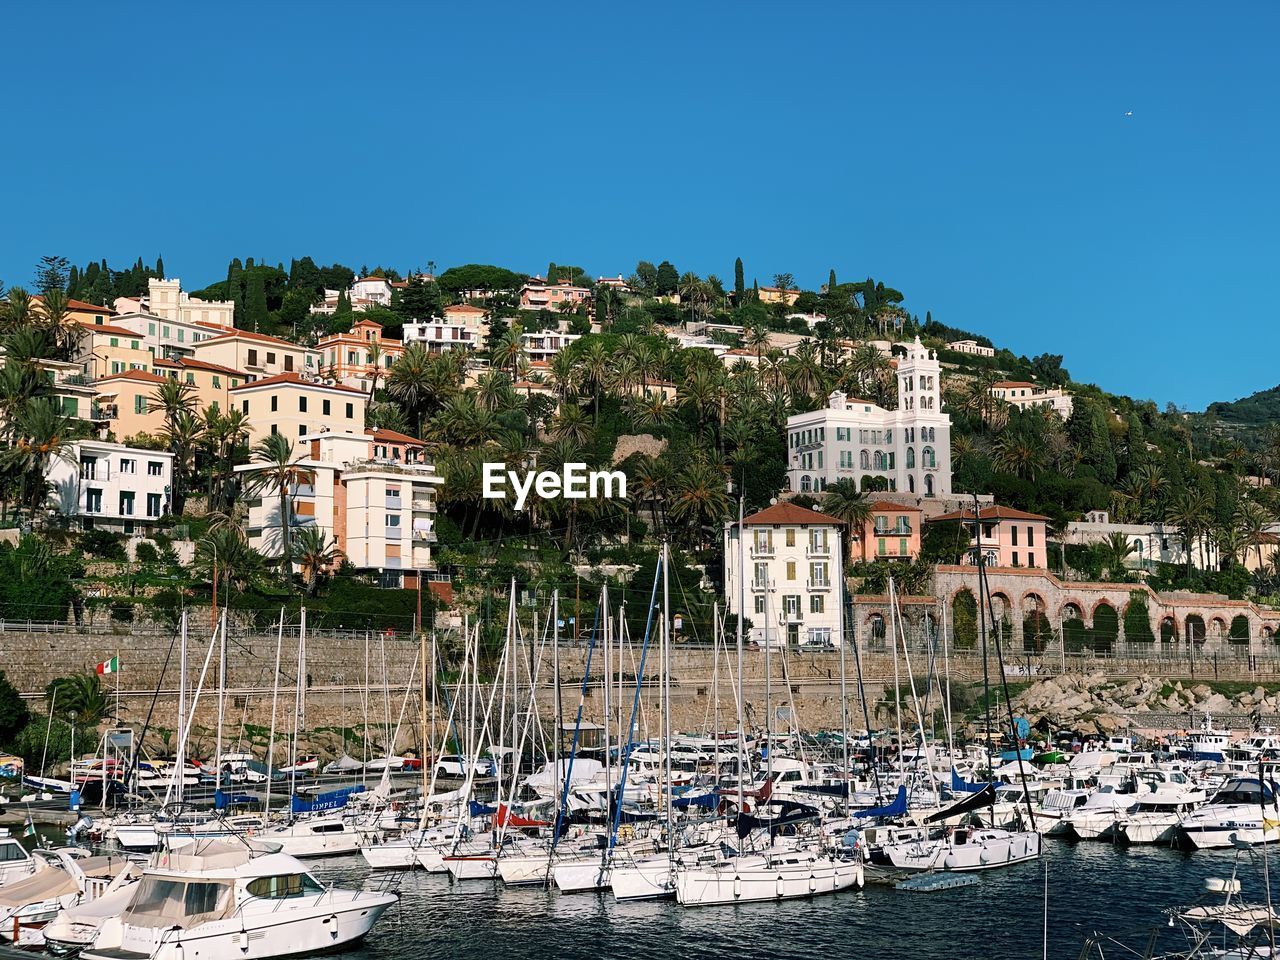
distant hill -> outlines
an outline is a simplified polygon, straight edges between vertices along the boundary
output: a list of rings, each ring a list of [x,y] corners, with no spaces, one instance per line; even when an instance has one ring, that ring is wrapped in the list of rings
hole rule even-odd
[[[1207,412],[1215,416],[1224,423],[1246,426],[1261,426],[1271,423],[1280,423],[1280,385],[1257,393],[1233,402],[1218,402],[1210,405]]]

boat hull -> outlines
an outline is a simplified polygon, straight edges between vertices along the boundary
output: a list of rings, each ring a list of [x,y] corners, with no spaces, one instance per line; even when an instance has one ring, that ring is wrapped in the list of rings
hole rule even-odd
[[[685,868],[677,871],[675,883],[677,901],[684,906],[705,906],[809,897],[832,893],[863,885],[864,875],[862,864],[852,861],[836,861],[823,858],[804,864],[778,864],[764,857],[732,858],[716,865]]]

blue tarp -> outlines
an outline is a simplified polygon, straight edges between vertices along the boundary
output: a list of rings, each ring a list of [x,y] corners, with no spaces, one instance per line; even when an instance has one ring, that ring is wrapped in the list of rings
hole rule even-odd
[[[952,791],[956,793],[978,793],[988,785],[984,783],[971,783],[962,779],[953,766],[951,773],[951,779],[950,786]]]
[[[498,808],[485,805],[477,801],[471,800],[469,803],[469,815],[473,817],[490,816],[496,814]]]
[[[860,818],[885,817],[893,817],[906,815],[907,809],[907,793],[905,785],[900,785],[897,794],[890,804],[854,812],[853,816]]]
[[[364,792],[367,788],[363,785],[357,785],[310,796],[293,796],[291,803],[291,812],[298,813],[316,812],[340,809],[345,806],[352,795]]]
[[[247,794],[230,793],[217,789],[214,796],[215,804],[215,810],[223,810],[230,806],[243,806],[255,804],[261,802],[257,797]]]

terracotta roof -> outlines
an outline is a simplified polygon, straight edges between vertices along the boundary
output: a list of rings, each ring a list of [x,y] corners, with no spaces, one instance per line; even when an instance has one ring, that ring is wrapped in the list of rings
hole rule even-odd
[[[183,358],[178,361],[173,361],[162,358],[158,358],[153,361],[153,366],[171,367],[178,369],[188,369],[201,370],[241,377],[247,376],[246,374],[229,367],[189,358]]]
[[[923,513],[922,508],[886,501],[877,501],[870,506],[873,511],[886,512],[910,512]]]
[[[375,440],[380,440],[390,442],[408,444],[418,446],[424,446],[423,441],[417,439],[399,432],[383,428],[367,429],[364,432]]]
[[[805,508],[790,502],[779,502],[745,518],[743,523],[754,525],[800,524],[821,525],[843,525],[843,521],[815,510]]]
[[[553,391],[552,387],[546,383],[526,380],[518,380],[513,382],[512,387],[518,389],[528,389]]]
[[[442,313],[447,314],[451,312],[456,313],[481,314],[482,315],[488,313],[483,309],[467,304],[458,304],[444,307]]]
[[[86,312],[100,313],[109,315],[113,312],[111,308],[105,306],[97,305],[75,299],[70,298],[66,301],[68,309]]]
[[[84,329],[96,333],[104,333],[109,335],[122,336],[127,336],[133,338],[138,338],[142,336],[134,331],[108,324],[95,324],[90,322],[80,321],[80,326]]]
[[[113,380],[124,379],[154,383],[164,383],[169,382],[170,378],[166,377],[142,370],[129,370],[99,378],[96,383]]]
[[[992,384],[992,388],[1036,388],[1034,383],[1019,381],[1000,381]]]
[[[301,345],[278,338],[249,331],[237,329],[219,328],[227,331],[223,335],[210,338],[193,345],[196,348],[211,344],[223,342],[235,338],[239,338],[257,342],[274,344],[299,350],[305,349]]]
[[[1048,521],[1048,517],[1003,506],[987,506],[982,508],[979,515],[982,520],[1021,520]],[[973,517],[973,512],[970,508],[928,518],[931,521],[937,521],[969,519]]]
[[[370,318],[364,318],[354,321],[351,328],[353,329],[360,326],[374,326],[381,328],[383,325],[377,321]]]
[[[285,372],[266,378],[249,382],[230,389],[234,391],[241,391],[256,387],[290,384],[325,390],[332,390],[357,394],[364,396],[364,391],[356,388],[340,384],[329,384],[305,379],[299,374],[295,372]]]

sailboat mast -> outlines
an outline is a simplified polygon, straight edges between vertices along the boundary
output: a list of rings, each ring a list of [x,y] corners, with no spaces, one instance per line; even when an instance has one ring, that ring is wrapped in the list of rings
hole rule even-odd
[[[182,805],[185,795],[184,782],[185,778],[186,736],[186,692],[188,661],[188,616],[184,609],[182,614],[181,627],[178,698],[177,749],[175,760],[175,770],[170,785],[176,796],[177,804]]]
[[[275,736],[279,691],[280,665],[282,653],[285,610],[282,606],[279,619],[277,645],[273,677],[273,688],[272,703],[268,739],[266,749],[266,766],[267,770],[263,812],[264,820],[268,817],[270,812],[273,766],[273,751]]]
[[[671,722],[671,700],[670,679],[671,669],[670,648],[671,644],[670,629],[669,594],[669,544],[664,540],[662,551],[663,581],[663,596],[661,636],[663,648],[663,690],[664,696],[663,729],[665,786],[668,856],[673,856],[675,846],[673,805],[673,792],[671,755],[672,747]]]
[[[215,794],[222,789],[222,770],[223,766],[222,757],[227,659],[226,638],[226,614],[224,609],[219,627],[219,676],[218,685],[216,742],[214,761],[215,767]]]
[[[601,607],[600,618],[604,629],[602,682],[603,692],[604,758],[604,768],[606,791],[606,798],[612,798],[612,778],[611,774],[612,744],[610,733],[610,690],[612,683],[611,670],[611,623],[608,604],[608,586],[603,586],[601,592]],[[608,809],[609,799],[606,799],[606,817],[612,812]]]
[[[744,721],[744,705],[745,693],[743,685],[744,647],[745,587],[745,556],[744,497],[740,492],[738,516],[738,595],[736,627],[736,648],[737,690],[736,695],[737,755],[738,813],[742,812],[745,803],[744,764],[746,752]]]

